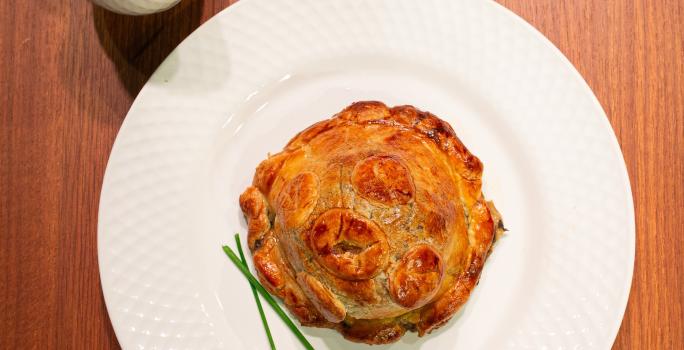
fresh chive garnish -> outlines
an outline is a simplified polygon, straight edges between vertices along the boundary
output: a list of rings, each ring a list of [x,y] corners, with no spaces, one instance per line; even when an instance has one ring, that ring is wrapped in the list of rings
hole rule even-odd
[[[271,350],[276,350],[276,348],[269,328],[268,323],[266,318],[258,295],[255,287],[250,283],[250,286],[258,309],[263,325],[265,331],[270,345]],[[247,267],[246,260],[242,249],[241,244],[240,238],[238,233],[234,235],[239,255],[243,266]]]
[[[252,286],[256,288],[257,290],[286,324],[307,350],[314,350],[313,346],[309,343],[305,337],[289,317],[282,309],[273,298],[242,263],[230,247],[224,245],[222,248],[226,254],[248,280]]]

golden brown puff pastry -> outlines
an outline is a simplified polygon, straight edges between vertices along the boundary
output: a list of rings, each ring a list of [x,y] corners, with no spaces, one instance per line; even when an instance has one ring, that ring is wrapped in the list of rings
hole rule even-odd
[[[459,140],[450,125],[433,115],[410,106],[388,107],[379,102],[359,102],[351,105],[330,119],[317,123],[295,136],[280,153],[271,156],[257,167],[253,183],[240,197],[240,205],[248,221],[248,242],[260,280],[271,293],[283,299],[284,303],[304,325],[338,329],[348,340],[373,344],[391,343],[399,339],[407,330],[416,331],[421,336],[445,324],[467,299],[476,283],[494,241],[503,231],[500,217],[491,203],[486,203],[481,191],[482,164]]]

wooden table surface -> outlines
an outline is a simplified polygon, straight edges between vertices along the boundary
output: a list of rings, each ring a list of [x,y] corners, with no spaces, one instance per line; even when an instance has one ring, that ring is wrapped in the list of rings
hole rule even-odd
[[[129,17],[111,14],[83,0],[0,1],[0,213],[0,349],[106,349],[119,347],[106,311],[99,280],[96,245],[98,200],[104,171],[115,136],[135,96],[164,57],[195,28],[235,0],[185,0],[171,11],[147,17]],[[503,4],[537,27],[573,62],[598,97],[609,118],[623,150],[632,185],[636,214],[637,238],[636,265],[629,304],[614,349],[684,349],[684,47],[684,2],[680,0],[570,0],[501,0]]]

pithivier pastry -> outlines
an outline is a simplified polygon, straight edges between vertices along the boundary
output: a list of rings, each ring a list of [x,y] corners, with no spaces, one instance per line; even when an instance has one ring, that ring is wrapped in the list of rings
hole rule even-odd
[[[482,163],[460,141],[449,124],[433,115],[410,106],[389,107],[379,102],[356,102],[329,119],[317,123],[296,135],[280,153],[270,156],[258,166],[252,184],[240,197],[241,208],[248,221],[248,243],[260,281],[269,292],[282,299],[287,308],[306,326],[335,328],[349,340],[373,344],[391,343],[401,338],[406,331],[415,331],[422,336],[445,324],[467,300],[479,277],[494,242],[503,231],[502,219],[490,201],[486,202],[481,190]]]

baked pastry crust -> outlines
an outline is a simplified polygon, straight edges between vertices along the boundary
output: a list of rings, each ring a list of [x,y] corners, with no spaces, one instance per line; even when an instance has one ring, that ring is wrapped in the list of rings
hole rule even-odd
[[[491,203],[486,203],[481,190],[482,163],[460,141],[449,124],[433,115],[410,106],[388,107],[380,102],[356,102],[330,119],[319,122],[296,135],[280,153],[270,156],[258,166],[252,184],[240,197],[241,208],[248,221],[248,242],[260,280],[270,293],[279,297],[303,325],[334,328],[350,340],[372,344],[390,343],[399,339],[407,330],[416,331],[422,336],[445,324],[466,301],[477,282],[493,243],[503,230],[500,216]]]

